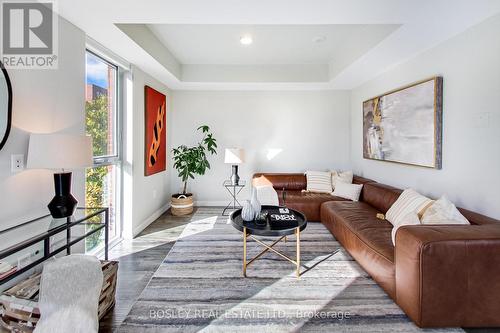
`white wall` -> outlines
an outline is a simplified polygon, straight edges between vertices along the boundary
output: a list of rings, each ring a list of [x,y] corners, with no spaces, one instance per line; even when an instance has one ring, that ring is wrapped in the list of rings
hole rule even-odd
[[[163,213],[168,207],[170,199],[170,173],[166,171],[149,176],[144,176],[145,113],[144,86],[147,85],[167,95],[167,165],[170,159],[171,94],[167,87],[145,73],[137,67],[133,66],[131,75],[132,81],[128,83],[132,98],[129,102],[133,108],[125,109],[124,140],[124,162],[123,166],[124,176],[124,207],[123,211],[124,227],[124,236],[128,238],[135,236]]]
[[[337,169],[345,169],[349,167],[349,135],[350,131],[349,100],[349,91],[262,91],[258,92],[246,91],[173,91],[171,108],[173,127],[171,127],[173,148],[182,144],[193,145],[202,138],[196,131],[197,127],[203,124],[209,125],[218,143],[218,155],[209,158],[212,167],[207,174],[189,182],[189,190],[194,192],[198,204],[220,205],[227,204],[230,198],[221,183],[231,175],[231,166],[224,164],[224,148],[233,147],[245,148],[247,163],[240,165],[240,178],[248,182],[254,172],[302,172],[308,169],[320,170]],[[172,169],[172,193],[178,193],[181,189],[181,184],[176,171]],[[275,157],[267,156],[270,150],[283,149]],[[248,185],[246,191],[242,192],[241,199],[249,196]]]
[[[10,154],[27,154],[29,133],[49,133],[59,131],[74,134],[83,134],[85,130],[85,115],[84,111],[85,99],[85,33],[63,19],[59,20],[59,68],[55,70],[8,70],[13,89],[13,125],[8,141],[0,153],[0,230],[18,224],[26,219],[49,213],[46,206],[54,194],[52,172],[47,170],[28,170],[14,174],[10,171]],[[123,208],[124,229],[128,236],[135,235],[162,213],[168,206],[170,194],[169,173],[165,172],[144,178],[144,85],[146,84],[166,94],[170,105],[170,95],[167,88],[134,66],[133,71],[130,98],[130,133],[125,122],[123,138],[130,140],[130,154],[124,156],[124,188],[130,190],[129,200]],[[84,172],[73,172],[73,193],[80,203],[84,204]],[[170,127],[170,113],[167,108],[167,127]]]
[[[24,154],[26,160],[30,133],[46,133],[59,132],[83,135],[85,126],[84,102],[85,80],[85,33],[63,19],[59,19],[59,68],[55,70],[7,70],[12,84],[13,95],[12,118],[12,128],[6,144],[0,152],[0,231],[7,228],[48,213],[47,205],[54,196],[53,172],[46,170],[26,170],[19,173],[11,173],[10,166],[11,154]],[[5,234],[0,241],[0,250],[47,230],[48,223],[31,225],[28,234],[15,231]],[[80,203],[84,203],[84,172],[73,172],[73,194]],[[4,290],[30,273],[28,272],[2,286],[0,290]],[[73,251],[78,252],[83,250],[83,242],[73,246]]]
[[[33,132],[38,133],[64,132],[84,134],[85,48],[85,34],[73,25],[60,18],[59,23],[59,68],[55,70],[8,70],[13,90],[12,129],[6,144],[0,152],[0,230],[16,224],[25,217],[48,213],[46,206],[54,195],[52,172],[41,170],[29,170],[15,174],[11,173],[10,166],[11,154],[27,154],[29,134]],[[84,179],[83,172],[75,172],[73,176],[73,193],[80,203],[84,202]]]
[[[435,197],[445,194],[458,205],[500,219],[500,37],[500,14],[438,46],[421,54],[415,58],[394,68],[390,71],[352,91],[351,102],[352,131],[351,138],[352,163],[355,172],[378,181],[402,188],[413,187],[425,194]],[[393,89],[435,75],[442,75],[444,80],[443,111],[443,170],[435,170],[362,159],[362,101]]]

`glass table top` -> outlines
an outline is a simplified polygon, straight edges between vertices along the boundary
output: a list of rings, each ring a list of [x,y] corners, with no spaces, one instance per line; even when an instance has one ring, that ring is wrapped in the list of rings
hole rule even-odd
[[[225,180],[223,183],[224,186],[229,187],[234,187],[232,186],[238,187],[242,187],[246,186],[246,181],[244,180],[240,180],[238,184],[237,185],[233,185],[231,181],[229,180]]]
[[[105,223],[104,213],[107,209],[103,208],[89,208],[79,207],[71,217],[58,219],[54,219],[50,214],[20,223],[11,227],[0,231],[0,250],[4,249],[15,244],[20,241],[20,238],[25,239],[29,239],[60,228],[64,230],[63,226],[68,223],[78,223],[82,225],[101,224]]]

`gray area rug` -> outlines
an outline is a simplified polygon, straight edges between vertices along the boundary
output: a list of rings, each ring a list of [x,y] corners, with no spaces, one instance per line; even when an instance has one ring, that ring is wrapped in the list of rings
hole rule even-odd
[[[321,223],[310,223],[301,235],[302,262],[311,268],[297,280],[294,274],[294,266],[273,253],[267,253],[251,265],[247,271],[248,278],[242,278],[242,234],[231,226],[227,218],[219,216],[221,209],[209,208],[199,208],[193,217],[125,319],[117,332],[425,332],[464,332],[460,329],[421,330],[412,323],[402,311],[348,254]],[[287,244],[282,242],[274,248],[289,254],[293,259],[295,255],[295,236],[289,236]],[[249,259],[263,249],[255,242],[249,240]],[[268,244],[272,239],[264,239]]]

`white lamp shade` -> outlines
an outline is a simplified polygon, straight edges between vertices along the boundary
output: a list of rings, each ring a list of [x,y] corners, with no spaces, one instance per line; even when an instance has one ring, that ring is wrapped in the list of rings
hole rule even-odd
[[[27,163],[27,168],[34,169],[77,169],[92,166],[93,162],[92,141],[91,136],[55,134],[31,134],[30,136]]]
[[[225,151],[225,163],[228,164],[239,164],[244,163],[244,150],[240,148],[226,148]]]

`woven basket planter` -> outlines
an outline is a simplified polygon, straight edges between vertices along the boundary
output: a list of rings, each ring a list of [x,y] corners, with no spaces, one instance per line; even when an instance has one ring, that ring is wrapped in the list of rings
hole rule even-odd
[[[32,333],[40,317],[40,311],[38,307],[38,293],[41,273],[37,273],[6,291],[0,297],[0,330],[4,329],[10,332]],[[116,284],[117,280],[118,262],[114,261],[101,261],[103,273],[103,284],[99,301],[98,314],[99,319],[103,318],[115,304]],[[34,296],[25,295],[27,290]]]
[[[193,211],[194,204],[193,203],[193,196],[192,194],[188,194],[186,195],[173,195],[171,199],[171,211],[172,215],[177,216],[181,216],[191,214]]]

